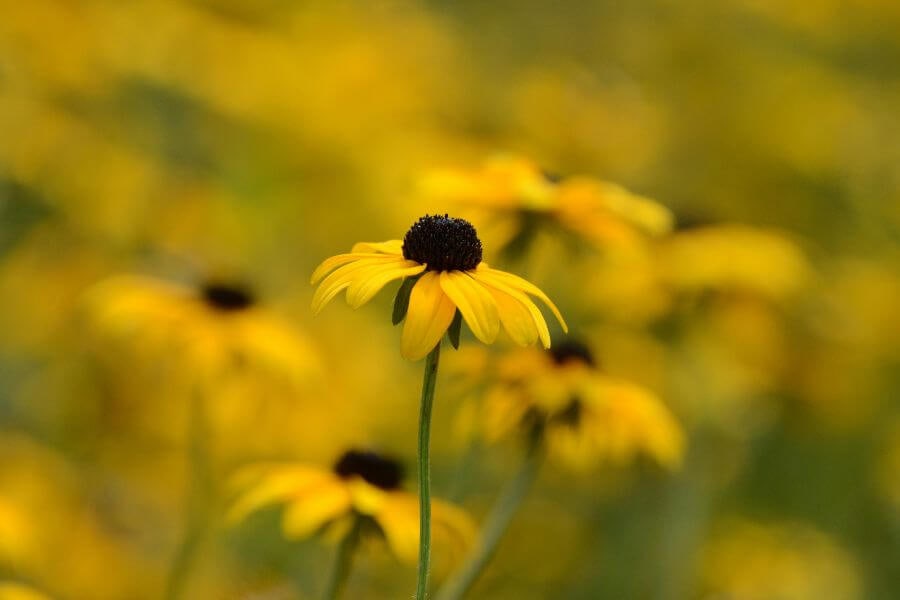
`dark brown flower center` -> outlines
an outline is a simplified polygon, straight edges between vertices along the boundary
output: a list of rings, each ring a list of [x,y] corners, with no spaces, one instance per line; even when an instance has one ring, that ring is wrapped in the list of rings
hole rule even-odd
[[[250,291],[243,287],[234,285],[215,283],[207,283],[202,287],[201,292],[202,297],[208,306],[221,311],[228,312],[244,310],[255,304],[256,300]]]
[[[403,243],[403,254],[405,258],[427,265],[427,270],[433,271],[472,270],[482,261],[482,244],[474,227],[465,219],[453,218],[446,215],[427,215],[419,219],[406,233]]]
[[[386,490],[392,490],[399,489],[403,476],[403,469],[399,462],[379,455],[373,452],[352,450],[342,455],[335,465],[333,471],[342,478],[358,476],[373,486]]]
[[[581,362],[592,367],[596,366],[594,358],[588,347],[584,344],[576,340],[571,339],[567,339],[562,342],[553,345],[548,351],[555,363],[561,365],[571,362]]]

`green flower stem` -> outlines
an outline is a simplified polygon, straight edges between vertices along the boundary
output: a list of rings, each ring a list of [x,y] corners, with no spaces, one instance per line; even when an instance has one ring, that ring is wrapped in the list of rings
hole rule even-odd
[[[480,540],[461,568],[445,585],[438,594],[437,600],[461,600],[471,589],[495,553],[500,541],[535,480],[539,471],[542,456],[541,447],[541,432],[535,431],[531,435],[524,460],[519,470],[507,485],[494,505],[486,520]]]
[[[329,581],[323,596],[324,600],[336,600],[347,581],[354,555],[360,539],[361,519],[357,516],[350,531],[339,544]]]
[[[420,509],[420,536],[416,596],[416,600],[425,600],[427,592],[430,558],[431,524],[430,475],[430,435],[432,408],[440,354],[440,341],[429,354],[426,359],[421,398],[418,438],[418,455],[417,460]]]
[[[214,495],[212,471],[212,460],[209,451],[210,428],[205,408],[205,400],[203,395],[195,390],[190,400],[190,411],[188,419],[188,439],[187,458],[189,483],[186,514],[186,520],[184,532],[171,562],[164,597],[168,600],[178,600],[185,597],[186,584],[195,565],[197,556],[210,528],[211,516]]]
[[[715,474],[717,470],[716,460],[723,455],[723,448],[709,433],[702,430],[688,432],[688,439],[692,440],[681,472],[672,478],[666,492],[662,535],[656,542],[659,554],[659,574],[657,578],[658,586],[654,598],[658,600],[679,600],[689,597],[690,581],[687,574],[690,570],[691,560],[697,553],[706,534],[717,491]]]

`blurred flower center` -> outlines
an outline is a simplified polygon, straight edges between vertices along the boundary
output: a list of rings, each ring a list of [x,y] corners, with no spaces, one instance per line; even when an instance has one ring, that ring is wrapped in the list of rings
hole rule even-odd
[[[255,298],[249,291],[244,288],[236,286],[217,283],[207,283],[202,288],[201,294],[205,302],[211,307],[217,310],[226,311],[238,311],[246,309],[255,304]]]
[[[427,270],[434,271],[473,270],[482,261],[482,244],[474,227],[465,219],[453,218],[446,215],[427,215],[419,219],[406,233],[403,243],[403,257],[427,265]]]
[[[544,169],[540,171],[542,175],[547,182],[552,184],[556,184],[560,183],[563,179],[562,175],[556,172]]]
[[[558,424],[575,428],[579,425],[583,411],[582,402],[575,396],[568,405],[561,411],[552,416],[552,420]]]
[[[584,344],[576,340],[568,339],[560,343],[553,345],[548,351],[554,362],[558,365],[563,365],[572,362],[581,362],[586,365],[592,367],[596,366],[594,358],[588,347]]]
[[[372,485],[385,490],[399,489],[403,476],[403,468],[398,462],[371,452],[352,450],[341,456],[334,467],[334,472],[342,478],[349,478],[356,475]]]

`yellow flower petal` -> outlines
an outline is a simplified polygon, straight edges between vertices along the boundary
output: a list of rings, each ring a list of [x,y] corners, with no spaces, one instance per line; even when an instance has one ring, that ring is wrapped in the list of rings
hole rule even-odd
[[[278,377],[285,377],[299,384],[311,376],[317,374],[321,368],[319,352],[305,339],[297,336],[285,321],[272,315],[258,314],[252,319],[234,320],[230,335],[235,351],[253,357],[260,370],[260,374],[267,371]],[[220,355],[223,351],[223,343],[215,342],[217,346],[216,350]]]
[[[381,511],[374,516],[382,530],[391,549],[400,560],[406,563],[415,564],[418,556],[419,527],[418,512],[418,502],[415,496],[398,491],[387,496]],[[440,555],[451,560],[444,561],[444,567],[451,566],[446,563],[458,563],[460,559],[473,544],[477,535],[475,526],[468,514],[458,507],[434,498],[432,502],[432,540],[434,545],[440,548]]]
[[[367,253],[349,253],[336,255],[329,258],[324,261],[316,268],[311,277],[311,284],[315,285],[320,280],[327,274],[338,267],[361,259],[370,258],[379,258],[383,255],[373,252]]]
[[[450,563],[458,563],[475,543],[477,536],[477,529],[470,516],[462,509],[452,504],[438,500],[434,500],[432,505],[433,513],[432,525],[435,544],[440,546],[451,558]]]
[[[527,399],[523,399],[520,393],[515,392],[511,387],[504,386],[491,389],[485,394],[481,425],[483,434],[488,441],[495,442],[519,427],[530,407]]]
[[[416,497],[406,494],[396,493],[391,495],[383,508],[375,518],[385,535],[386,540],[391,549],[400,560],[408,564],[415,564],[418,557],[419,529],[418,505]]]
[[[459,310],[475,336],[481,341],[487,344],[493,343],[498,335],[500,324],[500,318],[495,300],[489,291],[480,283],[465,273],[457,271],[445,271],[440,274],[440,284],[442,289]]]
[[[375,258],[364,258],[352,263],[340,267],[325,278],[315,292],[312,302],[312,311],[316,314],[341,291],[350,286],[353,282],[364,278],[362,274],[372,267],[396,262],[396,258],[390,255],[375,255]]]
[[[599,449],[595,443],[606,444],[606,440],[599,441],[584,432],[584,428],[560,427],[555,427],[545,431],[547,447],[549,454],[575,472],[585,472],[596,466],[605,452]]]
[[[506,294],[519,302],[530,314],[532,320],[542,344],[545,348],[549,348],[551,344],[549,330],[543,315],[537,307],[525,293],[491,277],[489,272],[485,269],[480,268],[473,272],[473,277],[484,283],[490,287],[494,288]]]
[[[347,300],[351,307],[357,308],[364,304],[368,301],[389,282],[399,278],[415,275],[425,270],[426,266],[413,261],[396,258],[396,262],[391,262],[375,267],[350,285],[347,291]]]
[[[353,477],[347,484],[351,492],[354,509],[358,512],[364,515],[375,515],[381,510],[387,497],[387,492],[365,481],[359,477]]]
[[[316,487],[331,478],[330,474],[311,468],[298,466],[276,467],[264,474],[258,479],[258,483],[237,499],[228,512],[227,520],[233,523],[241,520],[251,513],[265,506],[279,502],[302,494],[306,490]]]
[[[361,242],[354,245],[351,252],[375,252],[396,255],[402,255],[402,240],[390,240],[385,242],[376,242],[372,243],[368,242]]]
[[[326,543],[336,545],[346,538],[351,531],[358,518],[356,514],[351,512],[332,521],[321,531],[320,536]]]
[[[437,345],[448,328],[455,314],[456,307],[441,288],[439,275],[434,272],[426,272],[416,283],[412,290],[408,309],[401,338],[401,355],[410,360],[418,360],[425,356]]]
[[[532,313],[527,306],[511,295],[491,286],[484,286],[492,295],[497,306],[500,320],[512,340],[519,345],[526,346],[533,344],[538,339],[539,333]]]
[[[476,271],[479,275],[482,275],[481,280],[489,283],[493,281],[521,291],[525,292],[538,298],[549,307],[565,332],[568,333],[568,327],[560,312],[556,306],[545,293],[536,286],[524,279],[513,274],[491,268],[482,263]]]
[[[335,480],[325,485],[317,486],[315,493],[308,494],[292,502],[285,511],[282,523],[283,532],[286,537],[293,538],[303,538],[311,535],[324,525],[350,511],[352,507],[350,493],[346,486],[343,482]]]

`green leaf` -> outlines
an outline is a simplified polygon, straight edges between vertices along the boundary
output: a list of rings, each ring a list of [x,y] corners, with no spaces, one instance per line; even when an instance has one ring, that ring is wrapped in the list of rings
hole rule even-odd
[[[457,308],[453,320],[448,328],[447,335],[449,340],[454,349],[459,349],[462,318],[459,310]]]
[[[417,276],[405,278],[398,291],[395,297],[392,316],[392,323],[395,325],[399,324],[405,318],[408,308],[410,296],[413,287],[418,280],[420,276],[416,275]]]

